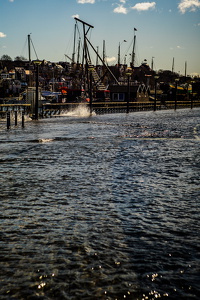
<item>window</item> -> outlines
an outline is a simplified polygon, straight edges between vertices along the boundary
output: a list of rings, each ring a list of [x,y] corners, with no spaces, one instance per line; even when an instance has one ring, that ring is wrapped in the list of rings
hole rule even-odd
[[[115,101],[124,101],[125,98],[125,94],[123,93],[113,93],[112,100]]]

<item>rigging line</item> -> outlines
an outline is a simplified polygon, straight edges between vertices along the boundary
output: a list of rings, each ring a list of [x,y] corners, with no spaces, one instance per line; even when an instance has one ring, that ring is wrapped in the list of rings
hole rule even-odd
[[[80,39],[81,49],[83,48],[83,44],[81,36],[80,31],[78,24],[78,23],[76,20],[77,24],[78,38],[79,41]]]
[[[130,47],[132,52],[133,38],[131,42],[132,43],[130,43],[124,52],[126,54],[128,54],[130,51]]]
[[[71,45],[73,45],[73,33],[71,33],[70,37],[67,43],[65,48],[64,53],[67,53],[70,57],[71,55],[70,56],[71,50]]]
[[[80,40],[81,34],[80,36],[80,31],[79,26],[77,21],[76,19],[76,24],[77,28],[76,26],[78,34]]]
[[[32,40],[31,38],[31,43],[36,56],[36,57],[38,61],[38,58],[35,48],[33,44]]]
[[[126,55],[126,58],[127,64],[132,62],[132,54],[134,41],[134,37],[133,37],[130,43],[129,43],[127,48],[126,49],[123,53],[124,53],[124,58]],[[135,42],[135,64],[137,60],[137,48],[136,50],[137,46],[137,42]],[[137,64],[139,65],[138,62]]]
[[[23,47],[21,52],[21,56],[23,56],[23,54],[25,51],[25,47],[27,46],[28,38],[28,36],[25,41],[25,43]]]
[[[75,49],[76,59],[77,63],[80,63],[81,57],[80,59],[81,55],[80,53],[83,49],[83,44],[79,29],[78,24],[77,25],[77,29],[78,35],[77,33],[78,37],[76,40],[76,45]]]
[[[135,66],[140,66],[141,65],[141,61],[138,45],[138,44],[136,41],[135,48]]]
[[[80,42],[80,46],[79,50],[82,50],[83,52],[84,42],[82,36],[80,32],[80,30],[79,21],[78,23],[76,19],[77,30],[78,34],[78,39],[77,37],[78,45]],[[80,52],[79,55],[81,56]],[[80,57],[79,58],[81,61]],[[78,49],[78,46],[77,47]]]

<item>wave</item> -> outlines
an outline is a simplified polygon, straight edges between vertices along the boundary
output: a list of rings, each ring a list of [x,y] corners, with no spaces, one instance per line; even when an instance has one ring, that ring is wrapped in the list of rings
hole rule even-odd
[[[90,110],[88,107],[81,105],[80,105],[74,109],[71,110],[66,112],[61,113],[60,117],[61,116],[67,116],[72,117],[70,116],[77,117],[89,117],[91,115]],[[96,115],[96,113],[94,112],[92,112],[92,115]]]

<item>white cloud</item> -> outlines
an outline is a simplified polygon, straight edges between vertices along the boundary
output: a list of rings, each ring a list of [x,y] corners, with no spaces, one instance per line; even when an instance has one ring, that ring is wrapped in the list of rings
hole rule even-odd
[[[193,77],[200,77],[200,74],[195,72],[193,73],[191,73],[190,76]]]
[[[112,56],[114,57],[106,57],[106,61],[107,63],[111,63],[116,61],[116,57]]]
[[[9,0],[9,2],[14,2],[14,0]]]
[[[131,8],[138,11],[145,11],[150,9],[154,9],[156,5],[156,2],[143,2],[142,3],[138,3],[134,6]]]
[[[118,13],[127,14],[127,8],[126,8],[122,5],[120,5],[114,9],[114,13]]]
[[[7,37],[5,36],[7,35],[2,32],[0,32],[0,38],[2,38]]]
[[[77,0],[77,3],[84,4],[88,3],[93,4],[95,3],[95,0]]]
[[[72,14],[72,18],[78,18],[79,20],[79,15],[77,14],[73,15]]]
[[[188,10],[192,12],[193,12],[200,8],[200,0],[181,0],[181,1],[178,6],[179,11],[183,14]]]

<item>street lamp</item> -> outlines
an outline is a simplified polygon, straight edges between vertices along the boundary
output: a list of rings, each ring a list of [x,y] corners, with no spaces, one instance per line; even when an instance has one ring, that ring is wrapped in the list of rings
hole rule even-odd
[[[33,62],[36,67],[36,87],[35,102],[35,115],[34,119],[37,120],[38,120],[38,106],[39,106],[38,104],[39,100],[38,96],[39,84],[39,67],[42,62],[43,61],[38,60],[34,60]]]
[[[128,93],[127,102],[127,106],[126,113],[129,113],[129,108],[130,94],[130,78],[132,74],[132,68],[127,68],[126,71],[126,75],[128,78]]]
[[[156,111],[156,104],[157,98],[156,100],[157,96],[157,81],[159,78],[159,76],[157,75],[154,76],[155,91],[154,105],[154,111]]]
[[[175,111],[177,107],[177,92],[178,86],[179,78],[176,78],[175,81],[175,109],[174,107]]]

